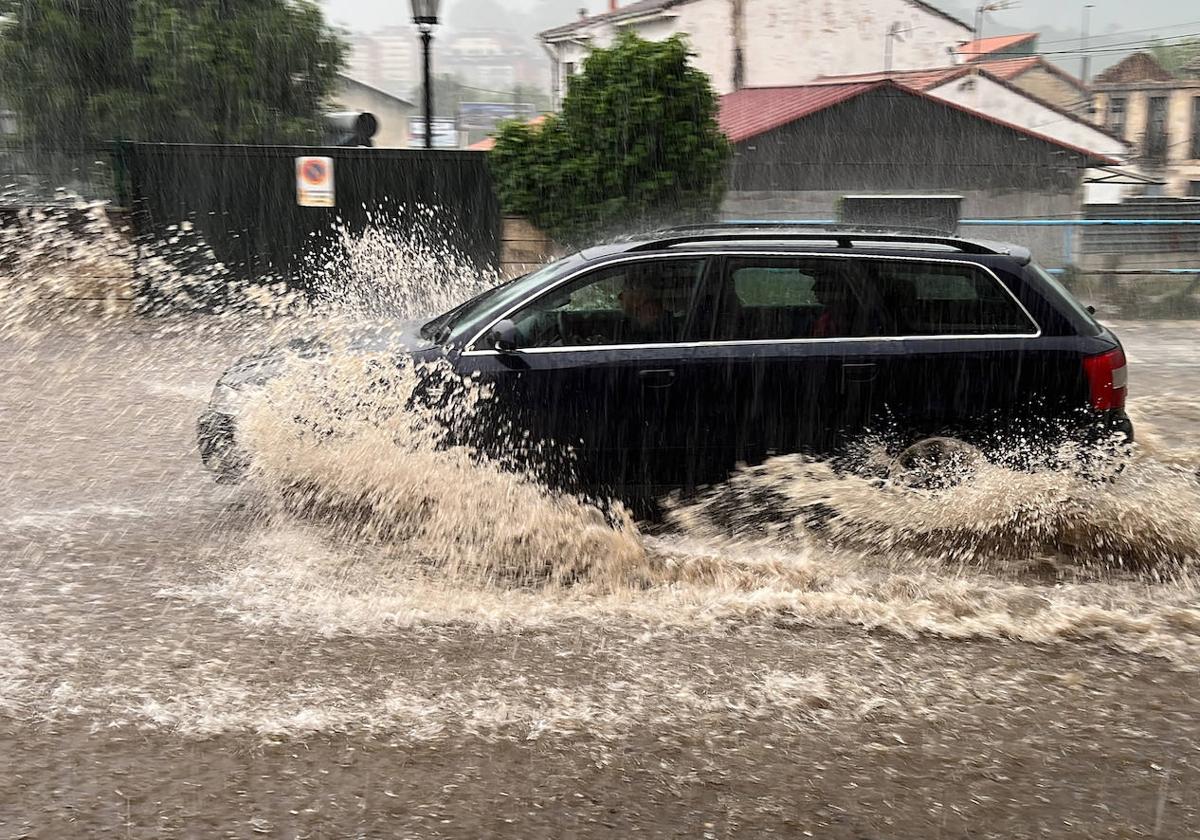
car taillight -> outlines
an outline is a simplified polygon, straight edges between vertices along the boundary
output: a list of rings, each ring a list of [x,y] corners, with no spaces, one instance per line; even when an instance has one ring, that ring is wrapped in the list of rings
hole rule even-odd
[[[1122,409],[1126,401],[1127,372],[1125,356],[1120,348],[1108,352],[1083,358],[1083,367],[1088,380],[1091,406],[1098,410]]]

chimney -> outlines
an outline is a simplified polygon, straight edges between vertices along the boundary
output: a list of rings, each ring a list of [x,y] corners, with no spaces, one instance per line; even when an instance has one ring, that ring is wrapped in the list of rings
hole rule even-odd
[[[618,0],[609,0],[609,12],[612,13],[618,11]]]
[[[587,20],[587,9],[582,7],[578,9],[578,16],[580,20]]]

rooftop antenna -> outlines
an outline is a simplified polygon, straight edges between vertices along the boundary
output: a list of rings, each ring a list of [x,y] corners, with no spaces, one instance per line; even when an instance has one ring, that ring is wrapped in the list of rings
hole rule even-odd
[[[1017,0],[990,0],[990,2],[981,2],[976,9],[976,13],[974,31],[974,36],[975,40],[980,40],[982,36],[982,31],[984,16],[985,12],[993,12],[1005,10],[1013,8],[1018,5]],[[969,56],[967,60],[971,60]]]

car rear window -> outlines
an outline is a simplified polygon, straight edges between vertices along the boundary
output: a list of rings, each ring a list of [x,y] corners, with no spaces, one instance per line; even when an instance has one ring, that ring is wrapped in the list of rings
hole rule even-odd
[[[724,282],[725,293],[715,333],[720,340],[775,340],[823,338],[985,335],[1035,335],[1039,328],[1004,285],[983,267],[972,263],[915,259],[792,257],[765,255],[729,259]]]
[[[976,264],[884,260],[871,263],[867,281],[874,289],[881,311],[880,335],[889,336],[998,335],[1031,335],[1037,333],[1037,326],[1008,290],[993,276]]]

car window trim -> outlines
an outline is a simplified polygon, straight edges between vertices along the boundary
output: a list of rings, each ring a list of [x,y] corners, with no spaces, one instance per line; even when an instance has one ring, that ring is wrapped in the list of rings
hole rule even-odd
[[[703,269],[690,294],[683,330],[685,334],[691,327],[700,291],[707,280],[713,261],[713,254],[673,254],[653,253],[611,260],[583,267],[563,277],[528,298],[518,302],[488,324],[467,343],[462,355],[489,355],[499,352],[491,349],[477,349],[475,345],[500,322],[549,295],[557,289],[587,274],[606,270],[621,264],[647,260],[704,262]],[[579,345],[564,347],[532,348],[521,348],[514,352],[530,352],[548,350],[571,350],[588,347],[638,346],[637,345]],[[680,342],[651,344],[647,346],[667,346]]]
[[[609,351],[616,350],[666,348],[695,348],[716,346],[813,344],[837,342],[875,342],[929,340],[1037,339],[1043,335],[1042,328],[1023,303],[989,266],[972,260],[869,254],[831,254],[827,252],[807,252],[764,250],[731,252],[713,251],[675,255],[666,255],[658,253],[632,255],[605,261],[598,265],[586,266],[561,278],[532,297],[519,302],[486,325],[467,344],[462,356],[482,356],[501,355],[501,351],[487,348],[477,348],[476,344],[501,321],[563,285],[588,272],[605,269],[622,263],[656,259],[684,258],[713,260],[738,256],[762,256],[804,258],[808,257],[850,261],[854,260],[899,261],[971,266],[981,270],[992,279],[1017,306],[1035,329],[1032,333],[959,334],[768,339],[705,340],[662,343],[641,343],[555,347],[521,348],[513,352],[524,354]]]

